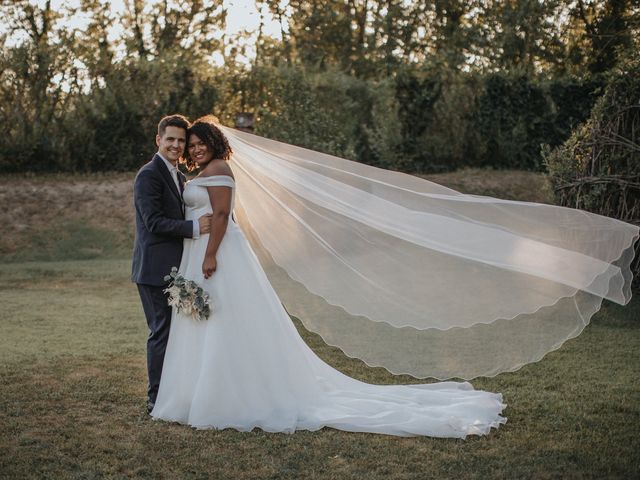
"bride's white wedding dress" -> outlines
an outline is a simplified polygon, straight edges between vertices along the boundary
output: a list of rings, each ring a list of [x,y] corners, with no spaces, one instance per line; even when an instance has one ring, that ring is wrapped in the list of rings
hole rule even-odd
[[[242,231],[231,218],[217,254],[217,271],[206,281],[202,273],[202,264],[209,236],[185,240],[180,271],[185,277],[196,281],[210,293],[214,311],[208,321],[199,322],[174,311],[157,401],[152,414],[153,418],[179,422],[199,428],[232,428],[245,432],[257,427],[270,432],[293,432],[297,430],[317,430],[325,426],[353,432],[368,432],[404,436],[420,435],[463,438],[467,435],[484,435],[507,420],[500,415],[505,406],[501,394],[475,390],[469,382],[445,382],[415,385],[371,385],[346,376],[322,361],[303,341],[271,285]],[[225,186],[232,189],[232,208],[235,201],[235,182],[228,175],[192,179],[185,187],[186,218],[194,220],[212,210],[206,186]],[[279,228],[275,218],[273,229]]]

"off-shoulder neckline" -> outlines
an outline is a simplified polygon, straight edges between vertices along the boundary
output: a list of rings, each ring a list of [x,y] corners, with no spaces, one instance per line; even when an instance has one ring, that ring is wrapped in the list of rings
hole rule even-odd
[[[201,176],[203,177],[197,176],[189,181],[203,180],[213,178],[227,178],[231,180],[231,181],[235,183],[235,179],[232,176],[228,175],[210,175],[206,176]]]

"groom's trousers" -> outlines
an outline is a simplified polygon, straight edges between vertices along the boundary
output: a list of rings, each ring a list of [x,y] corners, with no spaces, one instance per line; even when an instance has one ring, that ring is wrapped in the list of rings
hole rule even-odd
[[[148,390],[148,398],[151,403],[155,403],[158,392],[162,371],[163,364],[170,328],[172,310],[167,301],[167,295],[162,290],[166,287],[137,284],[138,289],[149,329],[150,330],[147,342],[147,362],[149,383]]]

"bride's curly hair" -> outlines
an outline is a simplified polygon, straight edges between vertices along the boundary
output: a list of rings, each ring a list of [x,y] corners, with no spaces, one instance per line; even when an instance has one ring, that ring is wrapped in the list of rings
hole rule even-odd
[[[196,119],[187,131],[187,140],[191,134],[196,135],[199,139],[207,145],[208,150],[212,152],[212,159],[221,159],[227,161],[233,153],[226,137],[216,125],[219,121],[214,115],[207,115]],[[197,168],[197,164],[191,159],[187,148],[185,154],[186,166],[188,171],[192,171]]]

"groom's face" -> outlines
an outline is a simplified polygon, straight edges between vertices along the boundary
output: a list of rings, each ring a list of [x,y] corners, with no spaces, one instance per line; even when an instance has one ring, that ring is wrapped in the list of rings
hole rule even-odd
[[[162,136],[158,135],[156,137],[156,141],[158,148],[158,152],[166,159],[170,162],[175,164],[184,153],[186,140],[186,131],[182,128],[174,126],[167,126]]]

